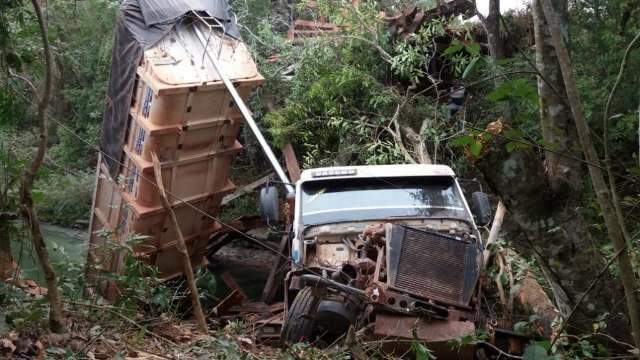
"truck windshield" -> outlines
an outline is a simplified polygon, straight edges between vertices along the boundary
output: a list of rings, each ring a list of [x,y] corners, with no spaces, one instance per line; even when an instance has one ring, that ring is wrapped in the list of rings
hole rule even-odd
[[[452,177],[411,177],[391,178],[363,178],[322,180],[305,182],[302,186],[302,200],[301,204],[303,223],[309,225],[342,221],[354,221],[395,217],[445,217],[469,220],[469,216],[465,209],[463,201]]]

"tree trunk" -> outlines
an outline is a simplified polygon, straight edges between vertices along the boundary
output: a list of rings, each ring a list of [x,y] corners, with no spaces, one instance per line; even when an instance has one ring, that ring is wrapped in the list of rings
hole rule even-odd
[[[9,198],[9,190],[13,188],[13,180],[9,163],[13,160],[10,151],[4,149],[4,144],[0,144],[0,155],[5,157],[4,164],[0,162],[0,282],[12,276],[14,267],[14,262],[12,254],[10,231],[10,225],[9,221],[15,219],[18,215],[10,211]]]
[[[590,284],[593,275],[601,268],[603,263],[588,231],[587,224],[581,216],[577,216],[575,207],[568,205],[569,192],[556,193],[552,190],[542,162],[533,150],[521,149],[510,152],[505,151],[506,140],[497,138],[489,152],[476,164],[493,192],[498,194],[510,212],[510,218],[518,227],[524,241],[512,241],[511,244],[518,254],[533,254],[539,262],[544,274],[552,289],[558,310],[563,314],[568,314],[574,306],[574,302]],[[580,308],[580,312],[574,323],[578,327],[589,328],[594,317],[604,309],[611,308],[615,302],[615,291],[611,291],[610,284],[605,278],[589,295]]]
[[[34,248],[46,280],[50,305],[49,320],[51,331],[58,333],[67,332],[63,323],[62,306],[57,284],[57,276],[49,261],[48,254],[42,233],[36,209],[35,210],[32,194],[33,185],[39,169],[42,163],[47,149],[48,135],[47,112],[52,86],[52,63],[47,31],[40,6],[37,0],[31,0],[33,5],[40,29],[45,60],[45,81],[44,90],[40,99],[38,110],[39,132],[39,144],[30,167],[23,175],[20,197],[21,201],[21,212],[27,223],[30,231]]]
[[[489,13],[485,20],[487,33],[487,37],[490,53],[493,59],[501,59],[505,56],[504,45],[504,41],[500,29],[500,0],[489,0]]]
[[[578,144],[577,135],[571,113],[571,109],[566,105],[564,97],[566,95],[560,67],[540,2],[534,1],[532,11],[534,25],[536,64],[537,69],[545,78],[538,77],[538,91],[540,102],[540,118],[542,134],[545,142],[545,166],[551,188],[557,192],[566,189],[579,197],[581,191],[584,172],[580,163],[561,154],[572,154]],[[554,7],[561,16],[564,25],[566,23],[566,2],[561,0],[552,0]],[[566,38],[566,31],[562,36]]]
[[[560,67],[540,1],[536,0],[533,4],[532,12],[534,25],[536,64],[537,69],[542,76],[538,76],[538,88],[540,112],[540,123],[545,146],[544,159],[544,167],[549,185],[555,194],[566,194],[564,207],[578,209],[582,193],[584,172],[580,162],[566,155],[572,153],[578,142],[570,108],[564,103],[566,94]],[[574,304],[571,298],[575,298],[575,293],[569,296],[562,286],[557,284],[552,286],[552,291],[563,316],[567,316]],[[538,256],[538,260],[542,265],[543,272],[548,278],[553,279],[554,268],[550,264],[553,258]],[[571,246],[578,245],[587,246],[590,250],[586,253],[594,255],[597,263],[598,255],[595,251],[589,232],[584,229],[585,243],[572,243],[565,244]],[[560,15],[566,29],[566,1],[560,0],[553,0],[553,5]],[[586,227],[586,222],[580,212],[576,210],[574,222]],[[592,259],[590,268],[595,271],[597,266]],[[563,35],[566,39],[566,31]]]
[[[478,16],[487,35],[487,39],[489,52],[493,60],[497,60],[502,59],[505,55],[504,39],[500,30],[500,0],[489,0],[489,12],[486,17],[481,14],[476,7],[475,14]]]
[[[634,274],[628,251],[626,244],[620,224],[623,224],[617,217],[614,206],[611,201],[611,194],[603,176],[598,155],[591,140],[589,127],[583,112],[579,93],[572,72],[571,60],[565,43],[562,37],[561,28],[558,17],[550,1],[544,0],[543,7],[545,17],[549,23],[552,37],[565,85],[568,99],[574,117],[579,139],[584,153],[585,158],[588,162],[588,168],[591,180],[607,229],[608,234],[617,252],[621,252],[617,262],[619,267],[620,278],[624,289],[628,312],[636,348],[640,349],[640,311],[635,293],[636,288]]]
[[[9,226],[8,221],[0,218],[0,282],[12,276],[14,270],[12,253],[11,250],[11,239],[9,235]]]
[[[485,249],[483,253],[483,257],[484,259],[483,263],[486,269],[490,260],[491,252],[488,248],[493,244],[497,242],[499,233],[500,233],[505,215],[506,215],[506,208],[503,202],[499,200],[496,210],[490,231],[489,235],[485,244]]]

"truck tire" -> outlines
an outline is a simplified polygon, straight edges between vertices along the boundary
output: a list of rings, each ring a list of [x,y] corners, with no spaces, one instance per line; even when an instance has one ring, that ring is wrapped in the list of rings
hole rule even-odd
[[[282,330],[282,342],[285,344],[293,344],[301,342],[313,343],[317,335],[315,315],[320,300],[314,294],[312,288],[307,286],[298,292],[289,309],[287,317]]]

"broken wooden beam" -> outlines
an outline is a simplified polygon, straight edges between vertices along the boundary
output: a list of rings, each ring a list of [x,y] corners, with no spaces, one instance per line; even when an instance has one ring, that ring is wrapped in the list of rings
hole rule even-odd
[[[241,187],[233,193],[228,195],[224,196],[221,203],[221,206],[227,205],[232,201],[249,193],[266,184],[275,177],[273,172],[270,173],[256,180],[251,183]]]
[[[248,296],[247,296],[239,285],[227,270],[220,275],[220,276],[223,281],[231,290],[236,291],[238,292],[241,297],[245,300],[248,300]]]
[[[300,178],[301,171],[295,152],[291,143],[287,143],[283,148],[282,151],[285,161],[287,169],[291,182],[295,184]]]

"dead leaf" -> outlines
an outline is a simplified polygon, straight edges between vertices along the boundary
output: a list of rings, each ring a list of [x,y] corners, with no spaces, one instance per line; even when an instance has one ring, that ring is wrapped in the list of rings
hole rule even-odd
[[[502,132],[503,126],[502,118],[500,118],[495,121],[488,124],[486,131],[494,135],[496,135]]]
[[[16,348],[12,341],[8,339],[4,338],[0,338],[0,353],[4,354],[8,353],[12,353],[14,352]]]

